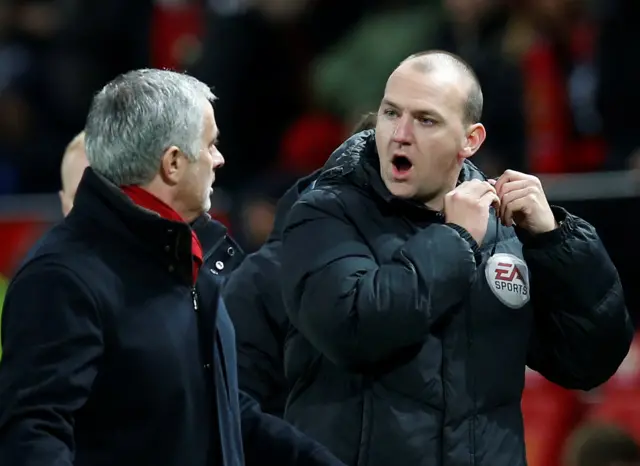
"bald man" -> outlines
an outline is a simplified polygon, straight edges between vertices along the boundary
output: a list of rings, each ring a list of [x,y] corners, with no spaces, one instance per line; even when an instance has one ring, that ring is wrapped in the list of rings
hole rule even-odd
[[[61,176],[62,188],[59,192],[63,214],[66,217],[72,209],[76,190],[86,167],[89,165],[85,151],[85,143],[84,130],[73,138],[66,148],[63,157],[61,165]]]
[[[436,51],[408,57],[389,77],[377,114],[376,129],[359,133],[339,147],[312,186],[297,201],[287,215],[282,237],[280,286],[289,320],[284,348],[285,371],[291,388],[284,417],[325,445],[350,466],[526,466],[522,415],[520,405],[526,365],[566,388],[589,390],[609,379],[629,350],[633,332],[617,272],[592,226],[560,208],[549,206],[538,178],[509,169],[497,180],[489,180],[469,161],[488,135],[480,120],[484,97],[473,70],[456,56]]]

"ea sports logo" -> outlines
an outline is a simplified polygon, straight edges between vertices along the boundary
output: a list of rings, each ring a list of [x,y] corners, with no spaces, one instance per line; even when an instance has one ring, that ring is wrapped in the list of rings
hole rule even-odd
[[[487,263],[485,270],[485,275],[489,286],[498,299],[505,305],[511,308],[515,309],[523,307],[530,299],[529,278],[528,269],[526,263],[522,260],[515,256],[510,254],[499,253],[492,256]]]

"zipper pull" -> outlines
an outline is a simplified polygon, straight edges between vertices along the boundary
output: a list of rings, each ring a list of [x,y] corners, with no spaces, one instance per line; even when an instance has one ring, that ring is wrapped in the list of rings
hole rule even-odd
[[[197,312],[199,308],[198,307],[198,298],[196,289],[195,288],[192,288],[192,297],[194,310]]]

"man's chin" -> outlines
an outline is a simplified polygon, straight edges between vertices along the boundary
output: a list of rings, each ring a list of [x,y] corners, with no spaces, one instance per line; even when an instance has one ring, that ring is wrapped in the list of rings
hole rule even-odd
[[[210,212],[212,208],[212,204],[210,200],[203,205],[202,214]]]
[[[391,194],[395,197],[402,199],[413,199],[416,195],[416,191],[411,185],[407,183],[402,183],[396,182],[390,181],[392,182],[385,182],[387,188]]]

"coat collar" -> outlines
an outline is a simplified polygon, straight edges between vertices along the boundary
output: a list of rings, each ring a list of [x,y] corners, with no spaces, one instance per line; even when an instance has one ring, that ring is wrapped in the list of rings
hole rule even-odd
[[[74,207],[68,217],[68,222],[82,224],[91,229],[108,234],[113,241],[117,241],[131,251],[142,253],[165,264],[169,271],[176,271],[185,281],[192,282],[192,244],[191,227],[183,222],[168,220],[155,213],[138,206],[115,185],[89,167],[85,171],[79,185],[74,202]]]

